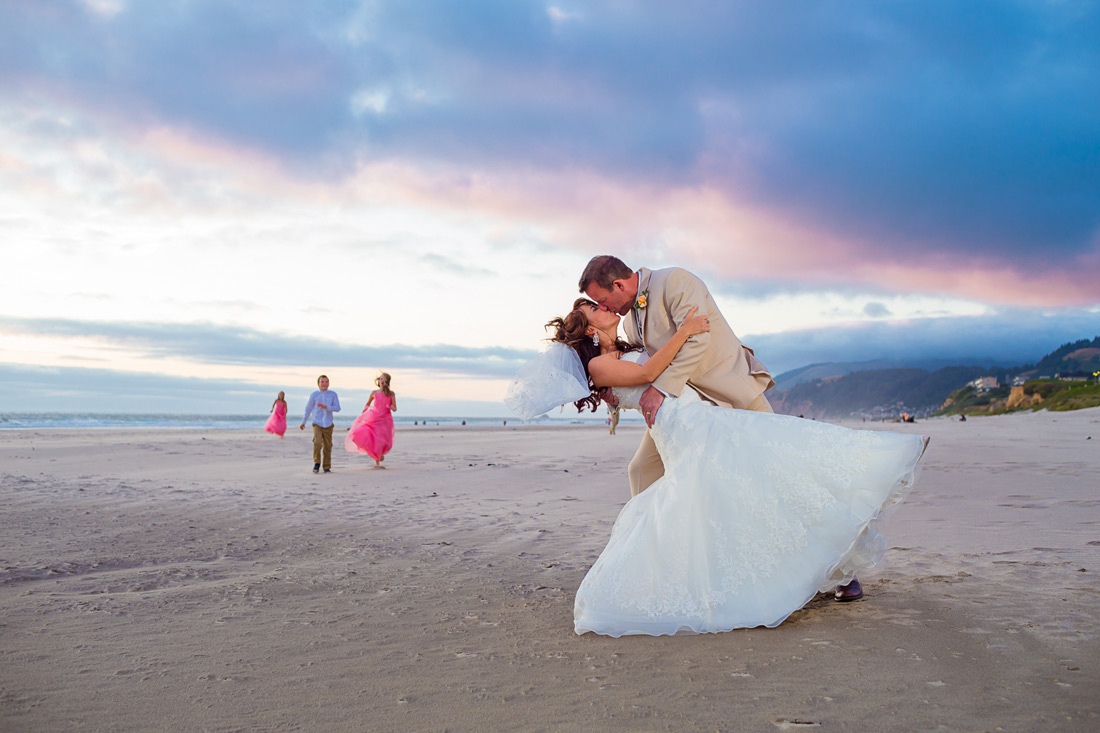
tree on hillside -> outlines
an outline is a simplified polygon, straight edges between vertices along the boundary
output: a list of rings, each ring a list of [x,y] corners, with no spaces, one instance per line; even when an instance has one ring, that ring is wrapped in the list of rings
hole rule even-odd
[[[1082,372],[1089,373],[1100,370],[1100,336],[1091,340],[1085,339],[1065,344],[1041,359],[1036,366],[1036,371],[1042,375],[1052,375],[1056,373],[1073,372]]]

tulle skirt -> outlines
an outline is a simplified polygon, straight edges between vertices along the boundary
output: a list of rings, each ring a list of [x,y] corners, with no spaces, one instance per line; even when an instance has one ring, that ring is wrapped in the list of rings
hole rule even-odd
[[[281,410],[277,407],[265,423],[264,428],[266,432],[277,435],[281,437],[285,434],[287,426],[286,416],[286,412],[285,408]]]
[[[665,466],[665,475],[625,505],[614,525],[608,544],[581,584],[575,600],[575,631],[609,635],[703,633],[779,624],[820,592],[831,589],[880,561],[887,543],[875,526],[886,510],[897,504],[913,484],[916,465],[928,442],[918,435],[849,429],[800,418],[713,407],[687,390],[682,398],[665,400],[652,433]]]
[[[378,462],[393,448],[395,429],[391,410],[387,407],[374,406],[360,414],[353,423],[345,439],[345,447],[348,452],[366,454]]]

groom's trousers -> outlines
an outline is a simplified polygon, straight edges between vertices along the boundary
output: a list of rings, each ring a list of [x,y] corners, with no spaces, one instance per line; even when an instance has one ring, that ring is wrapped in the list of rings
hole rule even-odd
[[[664,474],[664,465],[648,428],[643,435],[639,448],[628,466],[628,475],[632,497],[642,492]],[[765,395],[761,393],[746,409],[752,411],[774,413]]]

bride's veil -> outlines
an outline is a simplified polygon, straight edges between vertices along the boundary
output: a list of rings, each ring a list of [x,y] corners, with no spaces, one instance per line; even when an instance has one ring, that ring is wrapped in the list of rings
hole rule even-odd
[[[543,414],[556,407],[588,397],[591,393],[588,379],[577,353],[571,348],[559,342],[552,342],[547,350],[523,366],[510,383],[503,402],[522,419],[528,420]]]

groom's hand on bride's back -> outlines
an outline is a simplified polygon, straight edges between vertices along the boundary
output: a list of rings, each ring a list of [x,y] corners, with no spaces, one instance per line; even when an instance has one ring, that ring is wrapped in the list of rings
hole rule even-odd
[[[614,394],[612,388],[608,387],[604,387],[598,391],[599,399],[609,405],[614,406],[618,406],[619,402],[617,398]]]
[[[639,404],[648,427],[652,428],[654,424],[656,416],[665,398],[663,393],[651,385],[645,391],[639,400]]]

